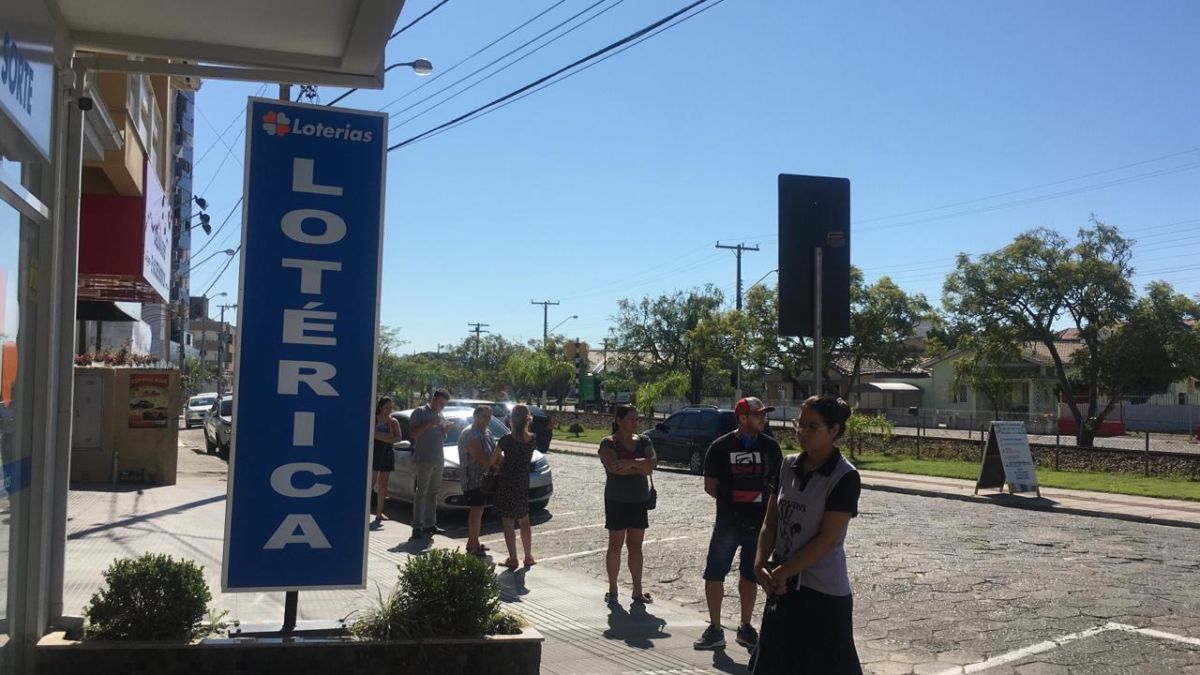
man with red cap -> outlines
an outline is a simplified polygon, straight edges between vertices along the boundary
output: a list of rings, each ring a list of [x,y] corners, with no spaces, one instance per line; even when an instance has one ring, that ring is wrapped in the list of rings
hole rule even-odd
[[[734,410],[737,426],[736,430],[717,438],[707,450],[704,463],[705,491],[717,501],[716,518],[709,546],[704,574],[706,598],[710,616],[710,626],[694,644],[695,649],[712,650],[726,646],[721,620],[725,576],[730,572],[734,556],[740,547],[739,581],[740,621],[736,634],[737,643],[752,650],[757,643],[757,633],[751,625],[751,617],[758,590],[754,569],[758,537],[769,496],[769,486],[782,465],[782,452],[777,442],[763,432],[767,424],[767,413],[774,411],[755,396],[738,400]]]

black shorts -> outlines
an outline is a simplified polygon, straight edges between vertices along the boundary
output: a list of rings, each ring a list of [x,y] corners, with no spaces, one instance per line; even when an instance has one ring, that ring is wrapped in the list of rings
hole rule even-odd
[[[463,491],[463,504],[473,507],[487,506],[488,502],[488,495],[486,495],[478,488],[474,489]]]
[[[394,453],[391,444],[375,443],[373,452],[372,469],[375,471],[389,472],[394,471],[395,465]]]
[[[648,511],[644,503],[632,503],[615,501],[605,499],[605,529],[612,531],[635,529],[644,530],[648,528]]]

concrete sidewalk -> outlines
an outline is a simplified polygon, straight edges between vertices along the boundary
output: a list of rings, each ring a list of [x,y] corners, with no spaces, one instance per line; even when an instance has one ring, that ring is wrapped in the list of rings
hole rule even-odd
[[[863,488],[925,496],[995,504],[999,506],[1054,512],[1191,528],[1200,528],[1200,502],[1196,502],[1054,488],[1041,487],[1041,497],[1030,494],[1012,495],[991,489],[982,491],[975,496],[975,481],[928,476],[861,470]],[[595,457],[597,450],[596,445],[555,439],[551,450]]]
[[[745,672],[748,652],[732,643],[726,652],[697,652],[690,645],[706,627],[698,613],[658,598],[652,605],[635,605],[625,597],[618,606],[607,606],[603,601],[606,585],[592,577],[543,565],[514,572],[498,569],[504,602],[527,619],[544,636],[542,673],[642,673]],[[104,583],[100,573],[116,558],[155,552],[191,559],[202,565],[214,596],[213,607],[230,611],[225,620],[245,624],[279,623],[283,613],[283,593],[224,594],[219,591],[225,507],[225,481],[215,471],[200,475],[182,475],[176,486],[139,488],[98,486],[70,491],[66,573],[64,599],[68,614],[80,614],[89,597]],[[397,566],[428,548],[410,541],[411,527],[399,521],[386,521],[383,528],[370,533],[367,590],[300,592],[299,620],[327,620],[347,617],[376,601],[378,589],[387,594],[396,583]],[[459,548],[463,540],[438,536],[432,545],[441,548]]]

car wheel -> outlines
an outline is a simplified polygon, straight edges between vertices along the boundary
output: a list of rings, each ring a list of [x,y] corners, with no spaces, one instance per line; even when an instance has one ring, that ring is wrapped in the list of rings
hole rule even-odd
[[[693,450],[689,458],[688,468],[691,474],[700,475],[703,471],[704,458],[702,452],[699,450]]]
[[[210,439],[206,428],[204,432],[205,440],[206,450],[208,454],[212,454],[216,452],[217,448],[216,444]]]
[[[222,446],[218,446],[217,450],[217,454],[220,459],[227,461],[229,457],[230,449],[228,445],[224,445]]]
[[[549,500],[542,500],[544,501],[532,502],[530,504],[530,510],[533,512],[539,512],[544,511],[548,508]]]

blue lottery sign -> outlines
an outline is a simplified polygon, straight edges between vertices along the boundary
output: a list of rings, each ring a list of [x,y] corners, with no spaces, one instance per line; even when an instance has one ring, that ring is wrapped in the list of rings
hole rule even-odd
[[[222,588],[226,591],[249,591],[364,588],[366,578],[367,520],[381,270],[387,115],[263,99],[250,99],[248,109],[238,333]]]

